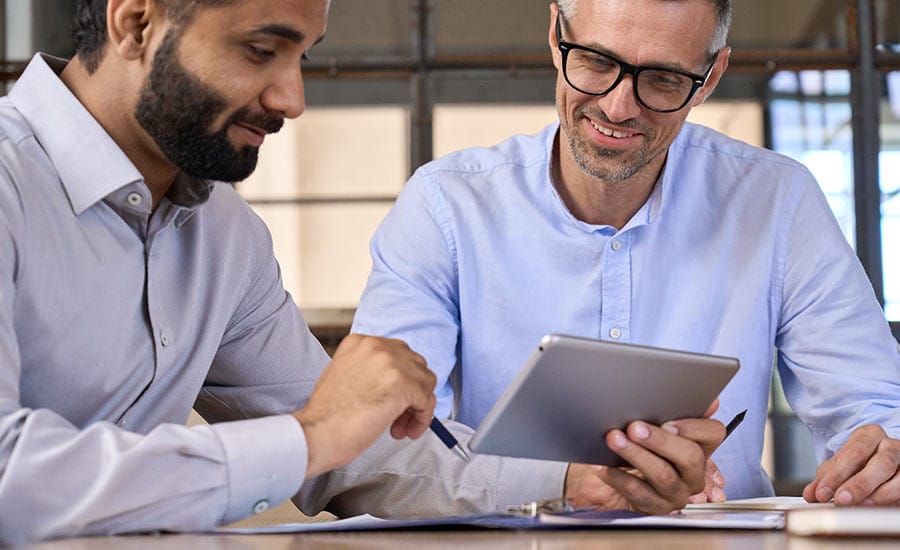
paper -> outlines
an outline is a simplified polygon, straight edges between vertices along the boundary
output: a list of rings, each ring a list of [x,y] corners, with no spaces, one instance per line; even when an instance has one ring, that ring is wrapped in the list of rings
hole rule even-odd
[[[801,497],[777,496],[775,497],[765,497],[731,500],[720,503],[712,503],[690,504],[684,509],[687,511],[785,511],[799,509],[826,507],[833,507],[832,503],[808,503]]]
[[[280,524],[253,528],[223,528],[215,530],[216,533],[239,534],[269,534],[307,532],[351,531],[389,530],[394,529],[417,529],[447,526],[457,526],[512,529],[540,528],[539,519],[504,515],[472,515],[436,518],[385,519],[366,514],[338,520],[322,522]]]
[[[308,532],[359,531],[456,527],[494,529],[567,529],[638,528],[659,527],[693,529],[781,529],[784,525],[784,512],[740,512],[686,511],[662,516],[647,516],[632,512],[618,510],[610,511],[589,510],[563,514],[542,514],[536,517],[525,517],[510,515],[474,515],[439,518],[383,519],[368,514],[329,522],[284,524],[253,528],[219,528],[215,533],[240,534],[270,534]]]
[[[645,528],[723,529],[777,530],[784,528],[784,514],[780,512],[730,512],[684,511],[667,515],[639,516],[620,518],[609,518],[605,512],[589,511],[563,515],[551,515],[541,516],[541,523],[547,525],[563,525],[584,528],[588,527]]]

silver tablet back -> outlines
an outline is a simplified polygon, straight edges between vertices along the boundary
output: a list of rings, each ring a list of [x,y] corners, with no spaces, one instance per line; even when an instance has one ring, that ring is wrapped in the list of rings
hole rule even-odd
[[[740,367],[737,359],[560,335],[548,335],[543,338],[538,348],[480,425],[470,443],[470,448],[477,453],[593,464],[622,465],[622,460],[605,445],[604,434],[612,428],[623,428],[632,420],[642,420],[658,425],[670,420],[701,416]]]

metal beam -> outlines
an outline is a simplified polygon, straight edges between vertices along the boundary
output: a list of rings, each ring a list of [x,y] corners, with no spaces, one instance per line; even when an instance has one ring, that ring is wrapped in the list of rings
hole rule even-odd
[[[856,0],[850,11],[851,51],[856,50],[857,64],[851,72],[851,102],[853,126],[854,191],[856,227],[856,250],[861,262],[867,273],[880,303],[884,303],[880,205],[881,199],[879,174],[880,132],[880,76],[875,66],[875,57],[874,9],[870,0]]]

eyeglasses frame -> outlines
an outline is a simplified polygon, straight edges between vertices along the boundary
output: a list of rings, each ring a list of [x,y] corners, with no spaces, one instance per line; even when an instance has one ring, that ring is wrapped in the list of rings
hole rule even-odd
[[[562,55],[562,71],[567,84],[580,93],[596,96],[604,96],[610,93],[619,85],[626,74],[631,75],[633,92],[638,102],[644,107],[652,111],[660,113],[671,113],[683,109],[691,100],[699,89],[706,84],[714,68],[719,52],[714,53],[712,61],[704,75],[668,68],[653,66],[636,66],[621,60],[607,53],[578,44],[562,40],[561,25],[562,14],[557,11],[556,28],[557,47]],[[643,101],[638,92],[638,77],[640,73],[648,70],[666,71],[688,77],[692,82],[692,88],[684,102],[677,108],[664,110],[655,108],[648,105]],[[581,50],[607,58],[619,65],[619,74],[610,87],[602,92],[588,92],[574,85],[570,80],[567,73],[567,58],[571,50]]]

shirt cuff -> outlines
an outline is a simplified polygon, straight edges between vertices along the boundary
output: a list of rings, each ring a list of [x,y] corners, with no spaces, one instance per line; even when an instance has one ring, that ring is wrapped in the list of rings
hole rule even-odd
[[[564,486],[568,463],[536,460],[510,459],[504,459],[499,475],[496,505],[499,511],[505,510],[507,506],[523,504],[541,500],[556,499],[563,497]]]
[[[305,479],[308,457],[307,442],[301,424],[291,415],[279,415],[255,419],[213,424],[211,428],[223,445],[226,459],[228,493],[229,497],[222,523],[227,524],[264,511],[287,500],[297,492]]]

